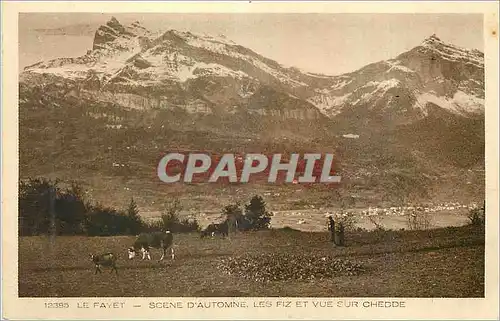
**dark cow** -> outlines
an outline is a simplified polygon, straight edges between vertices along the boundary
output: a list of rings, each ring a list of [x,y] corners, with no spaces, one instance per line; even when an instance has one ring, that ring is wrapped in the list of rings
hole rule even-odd
[[[116,266],[117,256],[110,252],[98,255],[91,254],[90,256],[92,261],[96,267],[95,274],[99,273],[103,273],[102,272],[100,268],[101,266],[106,267],[111,267],[110,273],[114,271],[118,274],[117,268]]]
[[[211,223],[213,224],[209,224],[205,229],[201,231],[200,237],[203,238],[207,236],[211,236],[213,237],[218,229],[215,223]]]
[[[229,233],[229,224],[227,218],[224,222],[220,223],[213,223],[207,226],[207,228],[202,231],[201,234],[201,238],[205,237],[209,235],[213,236],[217,233],[223,236],[223,237],[227,237]]]
[[[133,259],[135,256],[137,251],[141,250],[143,261],[146,257],[151,260],[150,252],[150,248],[157,248],[162,250],[161,262],[164,258],[169,247],[171,251],[171,257],[174,261],[173,235],[169,230],[165,232],[159,232],[143,233],[139,235],[134,243],[133,247],[128,249],[129,259]]]

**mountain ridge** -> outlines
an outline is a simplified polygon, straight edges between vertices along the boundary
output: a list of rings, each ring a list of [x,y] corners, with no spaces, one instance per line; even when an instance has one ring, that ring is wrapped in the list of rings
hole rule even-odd
[[[432,103],[462,116],[484,112],[484,91],[481,87],[481,78],[484,85],[484,56],[479,50],[468,50],[442,42],[437,36],[433,35],[424,40],[420,45],[391,59],[370,64],[353,72],[337,76],[319,75],[301,72],[296,68],[285,68],[275,61],[266,58],[225,38],[200,35],[189,32],[169,30],[157,37],[136,22],[124,27],[114,16],[104,25],[98,28],[95,34],[93,48],[82,57],[57,59],[28,66],[24,71],[32,73],[49,73],[76,80],[91,80],[101,86],[111,85],[110,91],[119,91],[121,85],[128,93],[133,85],[149,88],[155,91],[170,82],[184,83],[212,76],[217,78],[230,77],[241,83],[235,89],[242,96],[254,94],[250,88],[255,88],[257,82],[287,93],[315,106],[320,113],[331,118],[341,113],[345,105],[360,106],[373,103],[372,95],[383,104],[396,104],[401,105],[400,101],[393,102],[383,97],[386,92],[399,85],[402,89],[403,95],[391,93],[391,97],[406,96],[404,104],[412,103],[409,119],[419,119],[427,113],[426,104]],[[422,89],[422,82],[428,82],[436,73],[431,64],[422,63],[417,55],[433,54],[443,61],[454,57],[456,62],[466,64],[470,79],[459,79],[452,83],[445,77],[436,79],[445,85],[435,84]],[[449,87],[456,87],[456,91],[452,94]],[[472,92],[464,88],[476,88]]]
[[[391,59],[375,62],[349,73],[333,76],[305,73],[294,67],[287,68],[225,38],[171,30],[156,35],[147,30],[138,22],[125,26],[114,18],[96,30],[92,48],[82,57],[60,58],[28,66],[20,76],[20,158],[22,175],[32,175],[36,166],[31,158],[46,160],[42,173],[60,172],[71,167],[80,177],[117,174],[117,169],[109,170],[110,161],[131,166],[127,174],[145,179],[144,173],[155,166],[160,148],[249,152],[335,151],[347,191],[367,195],[372,192],[393,199],[395,178],[417,186],[409,187],[413,194],[432,196],[432,191],[460,185],[460,178],[456,173],[484,166],[484,54],[444,43],[435,34],[423,40],[421,44]],[[49,147],[41,147],[38,132],[47,132],[46,119],[57,121],[47,137]],[[451,195],[477,195],[485,192],[473,190],[471,185]],[[469,178],[474,186],[484,189],[484,178]],[[126,150],[118,151],[106,142],[113,142]],[[49,159],[57,160],[60,164],[51,167]],[[103,132],[104,140],[92,131]],[[73,158],[70,151],[83,159]],[[96,165],[83,165],[89,160]],[[132,153],[132,146],[139,152]]]

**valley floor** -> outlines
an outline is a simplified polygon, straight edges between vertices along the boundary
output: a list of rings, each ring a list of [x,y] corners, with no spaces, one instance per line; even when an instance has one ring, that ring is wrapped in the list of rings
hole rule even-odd
[[[214,238],[202,239],[196,234],[179,234],[174,237],[176,259],[158,262],[159,251],[152,250],[152,261],[127,260],[127,248],[134,242],[134,237],[121,236],[111,237],[57,237],[52,248],[47,237],[19,237],[19,297],[26,297],[190,297],[231,296],[370,297],[484,297],[484,230],[478,227],[464,226],[421,231],[410,231],[358,232],[346,235],[347,247],[332,247],[327,233],[313,233],[284,229],[232,234],[229,239]],[[296,255],[327,255],[361,264],[366,270],[357,276],[342,276],[320,280],[295,280],[260,282],[225,273],[219,268],[222,258],[257,256],[263,253],[286,253]],[[110,274],[108,269],[101,274],[94,274],[94,268],[88,254],[113,250],[119,257],[118,265],[119,275]]]

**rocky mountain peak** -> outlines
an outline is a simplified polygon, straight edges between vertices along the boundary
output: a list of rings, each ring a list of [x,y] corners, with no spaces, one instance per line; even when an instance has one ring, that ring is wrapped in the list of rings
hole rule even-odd
[[[139,22],[141,21],[136,21],[138,20],[135,21],[130,25],[138,27],[142,27],[141,23]]]
[[[123,28],[123,26],[114,16],[105,24],[108,26],[115,29]]]
[[[140,37],[143,36],[150,36],[152,33],[142,25],[139,21],[136,21],[134,22],[125,28],[129,31],[129,32],[135,35]]]
[[[432,44],[443,43],[441,39],[435,34],[434,34],[424,39],[423,44]]]
[[[125,33],[125,29],[114,16],[104,25],[101,25],[97,30],[94,37],[93,50],[102,49],[106,48],[106,45],[114,41]]]
[[[443,41],[434,34],[427,38],[418,46],[409,52],[410,53],[417,51],[418,53],[429,54],[436,56],[448,61],[459,62],[466,64],[471,64],[477,67],[484,69],[484,55],[481,51],[474,49],[463,48]]]
[[[127,45],[125,42],[130,40],[136,37],[147,36],[151,34],[151,32],[145,28],[137,21],[133,22],[131,25],[127,26],[122,25],[114,16],[105,24],[100,26],[95,33],[93,45],[93,50],[106,49],[126,49]]]
[[[433,34],[411,50],[403,53],[392,59],[371,64],[337,79],[332,81],[332,87],[316,90],[317,94],[308,100],[330,117],[336,117],[345,114],[344,118],[350,121],[356,117],[368,119],[367,112],[376,111],[377,117],[383,115],[390,119],[390,123],[394,123],[395,115],[404,123],[413,122],[429,114],[431,106],[436,106],[445,111],[453,114],[467,117],[484,113],[484,54],[478,50],[462,48],[441,40],[437,35]]]

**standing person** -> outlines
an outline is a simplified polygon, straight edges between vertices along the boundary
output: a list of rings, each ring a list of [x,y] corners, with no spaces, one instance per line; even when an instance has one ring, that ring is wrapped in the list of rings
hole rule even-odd
[[[344,226],[343,222],[340,222],[338,230],[338,233],[336,233],[337,237],[335,244],[338,246],[344,246]]]
[[[335,223],[332,216],[330,215],[328,218],[328,229],[330,232],[331,238],[331,242],[335,242]]]

